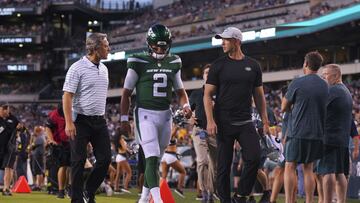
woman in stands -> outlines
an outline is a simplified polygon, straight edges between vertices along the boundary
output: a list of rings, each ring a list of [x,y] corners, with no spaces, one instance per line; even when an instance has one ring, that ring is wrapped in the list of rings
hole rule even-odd
[[[179,128],[177,125],[173,124],[170,143],[166,149],[164,154],[161,160],[162,173],[162,177],[165,181],[166,180],[170,166],[180,174],[178,181],[178,185],[176,189],[175,190],[176,193],[183,198],[185,198],[184,193],[183,195],[184,182],[186,174],[186,171],[184,167],[179,160],[177,152],[177,145],[176,147],[177,142],[176,137],[177,131]]]
[[[120,177],[125,173],[126,175],[123,182],[123,187],[120,192],[130,193],[129,188],[129,183],[131,179],[132,173],[132,171],[127,159],[127,155],[128,149],[127,144],[125,140],[125,138],[127,135],[127,133],[121,130],[118,130],[117,134],[119,134],[115,137],[117,137],[118,142],[115,143],[117,150],[118,148],[118,153],[116,157],[116,161],[117,165],[116,169],[115,186],[115,190],[116,192],[120,191],[119,187]]]

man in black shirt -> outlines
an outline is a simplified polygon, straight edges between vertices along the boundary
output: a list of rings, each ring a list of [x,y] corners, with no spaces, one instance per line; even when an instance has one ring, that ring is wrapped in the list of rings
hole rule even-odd
[[[19,123],[16,117],[10,113],[10,108],[8,104],[6,103],[2,103],[1,105],[0,103],[2,113],[1,117],[5,123],[5,131],[2,138],[3,144],[2,142],[3,159],[1,164],[1,168],[4,169],[4,185],[2,194],[5,196],[10,196],[12,195],[10,191],[10,186],[13,174],[13,169],[16,157],[16,139],[17,127]]]
[[[213,194],[215,191],[216,163],[216,150],[217,146],[215,137],[211,136],[207,136],[206,129],[206,116],[204,108],[203,98],[204,94],[204,87],[193,91],[190,96],[190,104],[192,111],[195,111],[195,115],[194,120],[195,124],[192,131],[192,137],[194,144],[194,148],[196,153],[197,169],[199,186],[202,193],[203,201],[201,202],[208,203],[214,202],[213,198]],[[203,69],[203,78],[206,82],[210,68],[210,64],[206,64]]]
[[[327,109],[324,140],[325,147],[324,156],[320,161],[318,167],[318,174],[323,175],[323,180],[324,202],[331,202],[334,190],[336,184],[336,190],[338,202],[346,202],[347,180],[345,174],[348,174],[349,168],[349,151],[348,147],[350,136],[352,121],[352,99],[351,94],[347,88],[342,82],[340,66],[334,64],[330,64],[325,66],[322,72],[322,77],[326,80],[329,85],[329,97],[327,105]]]
[[[0,103],[0,168],[3,162],[3,161],[7,146],[6,144],[8,139],[7,136],[7,131],[5,117],[6,119],[6,113],[8,106],[4,103]]]
[[[222,44],[223,50],[226,55],[218,59],[212,64],[205,87],[204,96],[204,103],[207,120],[207,132],[211,137],[216,135],[218,148],[217,189],[220,199],[222,203],[227,203],[231,202],[230,193],[230,174],[232,159],[234,139],[238,140],[242,148],[242,156],[244,163],[239,189],[236,193],[233,198],[235,202],[246,202],[249,195],[255,182],[260,159],[261,150],[257,133],[251,118],[251,102],[253,97],[263,122],[265,135],[269,132],[269,124],[266,111],[266,105],[262,83],[262,74],[260,66],[257,61],[243,54],[241,47],[242,34],[240,30],[234,27],[229,27],[221,34],[214,36],[223,40]],[[212,97],[216,92],[216,97],[214,110],[215,120],[213,114]]]

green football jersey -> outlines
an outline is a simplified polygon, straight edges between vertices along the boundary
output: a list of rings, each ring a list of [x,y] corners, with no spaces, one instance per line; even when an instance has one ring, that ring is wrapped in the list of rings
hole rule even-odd
[[[164,110],[169,109],[172,97],[172,89],[175,84],[175,78],[176,74],[180,71],[182,63],[180,57],[176,55],[170,55],[166,56],[163,60],[157,60],[147,54],[137,54],[128,58],[127,68],[132,69],[137,73],[138,79],[136,85],[136,105],[139,107],[152,110]]]

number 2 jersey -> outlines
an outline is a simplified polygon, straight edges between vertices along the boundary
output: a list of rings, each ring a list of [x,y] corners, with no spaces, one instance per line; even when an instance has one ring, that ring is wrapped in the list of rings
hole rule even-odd
[[[181,68],[182,64],[179,56],[170,54],[161,60],[154,59],[153,57],[145,53],[143,54],[137,54],[128,58],[127,63],[128,72],[125,79],[124,88],[131,90],[136,89],[136,106],[142,108],[153,110],[164,110],[169,109],[172,97],[172,87],[176,90],[184,88],[181,79]]]

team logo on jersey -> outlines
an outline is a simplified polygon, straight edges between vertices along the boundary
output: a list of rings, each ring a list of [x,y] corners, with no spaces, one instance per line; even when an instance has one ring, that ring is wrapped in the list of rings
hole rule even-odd
[[[156,37],[156,36],[152,29],[149,29],[148,31],[148,35],[152,37]]]
[[[161,63],[157,63],[158,67],[161,67]]]
[[[253,69],[250,67],[245,67],[246,72],[247,71],[251,71]]]

